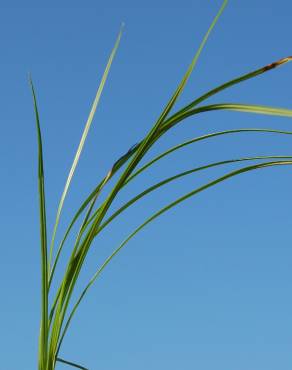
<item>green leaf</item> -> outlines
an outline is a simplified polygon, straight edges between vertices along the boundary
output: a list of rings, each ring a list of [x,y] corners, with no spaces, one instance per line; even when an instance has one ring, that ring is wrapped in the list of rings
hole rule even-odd
[[[171,118],[173,119],[183,113],[189,110],[199,104],[203,101],[217,94],[222,91],[227,89],[233,86],[241,83],[245,81],[256,77],[267,72],[272,70],[289,62],[292,60],[291,56],[284,58],[260,68],[236,78],[229,81],[209,91],[190,103],[180,110],[174,115]]]
[[[164,207],[149,218],[132,233],[124,241],[106,260],[100,268],[94,275],[86,286],[82,293],[75,304],[67,320],[60,338],[57,354],[60,349],[62,342],[69,327],[72,319],[81,302],[89,289],[103,270],[113,258],[133,237],[147,225],[164,213],[185,200],[219,183],[237,175],[250,171],[270,166],[289,164],[292,164],[292,161],[276,161],[272,162],[268,162],[245,167],[228,173],[228,174],[220,177],[190,192]],[[264,160],[276,158],[292,158],[292,156],[259,156],[257,157],[252,157],[229,160],[213,163],[186,171],[166,179],[152,186],[136,196],[119,209],[107,220],[103,223],[98,231],[98,233],[109,224],[109,223],[126,209],[144,196],[168,183],[195,172],[230,163],[257,160]]]
[[[194,143],[204,140],[214,138],[218,136],[233,134],[246,133],[271,133],[285,135],[292,135],[292,131],[286,131],[270,129],[246,128],[244,129],[236,129],[216,132],[200,136],[184,142],[177,145],[165,151],[152,159],[137,170],[128,178],[124,185],[125,186],[137,176],[143,172],[161,159],[176,151]],[[99,207],[84,226],[84,230],[87,228],[100,211]]]
[[[98,225],[100,223],[115,197],[131,173],[142,158],[160,135],[157,135],[161,126],[163,125],[164,121],[168,115],[179,97],[183,91],[188,80],[192,72],[209,37],[211,32],[213,29],[224,10],[229,0],[224,0],[222,5],[210,26],[201,43],[191,63],[178,86],[154,125],[145,138],[141,141],[140,145],[136,146],[134,156],[124,171],[108,197],[101,208],[100,214],[92,228],[94,230]],[[89,239],[89,244],[94,232],[91,232]]]
[[[96,234],[100,233],[105,227],[124,211],[143,197],[169,183],[196,172],[207,169],[233,163],[239,162],[260,160],[275,159],[291,159],[292,156],[283,156],[277,155],[279,156],[262,156],[250,157],[235,159],[226,160],[212,163],[191,169],[177,174],[173,176],[167,178],[153,185],[137,195],[126,203],[111,215],[100,227],[97,231]]]
[[[227,103],[222,103],[220,104],[215,104],[203,106],[198,107],[187,111],[175,116],[174,118],[166,122],[161,129],[160,136],[180,122],[184,120],[189,117],[202,113],[211,111],[224,110],[235,111],[247,113],[253,113],[257,114],[277,116],[288,117],[292,117],[292,110],[283,108],[274,107],[258,105],[245,104]]]
[[[111,53],[104,72],[99,86],[96,95],[88,118],[79,144],[71,167],[65,185],[59,204],[57,212],[56,219],[53,231],[52,239],[50,249],[50,266],[53,256],[53,251],[54,243],[59,222],[64,202],[72,179],[77,165],[86,139],[94,117],[103,89],[109,73],[110,68],[119,45],[122,34],[122,28]]]
[[[279,116],[288,117],[292,117],[292,110],[290,109],[281,108],[266,106],[259,105],[241,104],[227,103],[223,103],[225,104],[216,104],[200,107],[193,111],[202,112],[218,110],[229,110],[234,111],[251,113],[267,115]]]
[[[105,261],[90,281],[88,285],[85,289],[88,289],[108,264],[136,234],[146,227],[150,223],[171,209],[188,199],[195,195],[228,179],[241,174],[251,171],[263,168],[275,166],[286,165],[292,165],[292,161],[276,161],[263,163],[249,166],[230,172],[223,176],[217,178],[198,188],[197,188],[174,201],[161,209],[150,217],[142,224],[133,231],[120,245]],[[79,300],[77,303],[80,304]]]
[[[70,223],[59,246],[54,263],[52,269],[50,277],[49,286],[50,287],[56,266],[61,252],[64,244],[72,228],[82,213],[93,199],[100,193],[103,188],[107,183],[116,173],[128,160],[135,152],[137,149],[138,143],[130,148],[127,152],[116,161],[108,173],[90,194],[82,204],[78,210],[75,214]]]
[[[127,179],[139,162],[155,141],[157,133],[160,127],[182,92],[189,77],[206,42],[210,33],[224,9],[227,3],[227,0],[225,0],[217,15],[211,25],[200,47],[187,71],[184,76],[181,82],[152,128],[141,143],[130,162],[122,174],[112,190],[102,205],[99,213],[88,232],[85,236],[78,253],[75,257],[71,255],[69,265],[72,261],[72,257],[76,260],[78,259],[74,276],[73,279],[70,275],[70,284],[68,284],[69,275],[69,271],[67,270],[61,284],[62,288],[56,313],[52,328],[52,338],[50,346],[50,354],[55,353],[56,343],[58,337],[61,329],[65,314],[81,269],[86,256],[94,237],[95,230],[102,221],[113,201]]]
[[[244,133],[270,133],[288,135],[292,135],[292,131],[287,131],[271,129],[267,129],[263,128],[264,129],[254,128],[244,128],[240,129],[237,129],[221,131],[207,134],[188,140],[173,147],[167,150],[155,157],[151,160],[145,164],[131,175],[128,179],[125,185],[132,181],[135,177],[143,172],[161,159],[176,151],[194,143],[208,139],[214,138],[219,136],[226,135]]]
[[[39,112],[38,111],[36,96],[32,80],[30,77],[30,82],[33,99],[38,142],[38,183],[39,205],[40,227],[41,255],[41,271],[42,291],[41,296],[42,304],[41,302],[42,313],[39,346],[39,364],[41,369],[45,370],[47,361],[47,351],[48,329],[48,271],[47,248],[47,237],[46,214],[45,191],[44,170],[43,159],[42,138],[40,126]]]
[[[57,358],[56,361],[58,361],[58,362],[66,364],[79,369],[84,370],[90,370],[82,366],[77,364],[70,361],[65,360],[61,358]]]

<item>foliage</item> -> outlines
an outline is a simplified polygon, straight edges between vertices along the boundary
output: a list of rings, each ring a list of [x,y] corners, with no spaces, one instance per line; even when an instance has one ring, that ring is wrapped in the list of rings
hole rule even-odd
[[[64,203],[96,110],[104,86],[121,38],[122,31],[120,32],[106,67],[87,121],[60,200],[58,207],[50,244],[48,242],[46,220],[45,189],[41,132],[36,97],[32,81],[31,85],[35,112],[38,143],[38,177],[40,220],[41,252],[41,279],[42,283],[41,300],[42,309],[39,342],[39,370],[54,370],[58,361],[77,368],[87,370],[84,367],[63,359],[59,355],[62,343],[76,311],[88,290],[106,266],[131,239],[147,225],[167,211],[193,196],[232,177],[251,171],[273,166],[292,165],[292,156],[261,156],[240,158],[211,163],[179,173],[163,180],[146,189],[128,201],[115,212],[111,213],[113,201],[118,197],[121,190],[136,177],[166,156],[194,143],[224,135],[236,135],[242,133],[268,133],[291,136],[292,132],[269,129],[245,128],[215,132],[186,141],[171,148],[157,156],[142,166],[138,167],[142,159],[154,144],[167,132],[186,119],[208,111],[226,110],[269,115],[292,117],[292,110],[265,106],[231,103],[221,103],[209,105],[200,105],[206,100],[222,91],[249,79],[256,77],[290,61],[292,57],[288,57],[238,77],[215,88],[191,102],[183,108],[174,113],[170,114],[183,91],[212,30],[227,4],[225,0],[218,13],[214,19],[184,76],[160,115],[143,140],[133,146],[122,156],[116,161],[103,179],[88,196],[74,215],[56,251],[55,252],[56,236]],[[72,305],[73,292],[93,241],[119,215],[149,193],[159,189],[165,185],[196,172],[206,170],[213,167],[242,162],[253,162],[248,165],[232,171],[195,189],[175,200],[152,215],[131,233],[103,263],[85,287],[77,301]],[[68,237],[77,221],[81,220],[82,215],[83,219],[60,282],[56,282],[57,290],[52,293],[52,283],[55,278],[55,273],[59,260]],[[118,177],[113,186],[100,206],[96,207],[96,202],[101,192],[106,191],[106,186],[119,171]],[[49,301],[49,295],[54,299]]]

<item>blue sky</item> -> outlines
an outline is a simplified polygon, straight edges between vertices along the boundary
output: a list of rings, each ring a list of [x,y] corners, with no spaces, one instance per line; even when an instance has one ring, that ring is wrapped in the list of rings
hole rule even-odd
[[[72,213],[116,159],[143,136],[155,121],[182,76],[221,2],[216,0],[147,1],[51,1],[47,6],[31,0],[1,3],[0,22],[1,56],[0,60],[1,98],[0,120],[1,129],[0,163],[2,175],[0,199],[2,233],[0,335],[1,370],[36,369],[38,324],[40,310],[36,140],[32,103],[27,74],[32,74],[38,96],[44,144],[49,229],[51,230],[57,204],[100,78],[121,23],[125,21],[125,30],[64,210],[59,239]],[[204,370],[287,370],[291,368],[292,320],[291,273],[291,169],[286,167],[259,171],[238,177],[203,193],[165,215],[139,234],[112,263],[92,289],[80,309],[63,347],[62,357],[85,365],[91,370],[197,369]],[[291,1],[231,1],[212,34],[178,106],[225,81],[291,54]],[[166,176],[210,161],[254,155],[291,154],[291,137],[243,134],[194,145],[163,161],[121,194],[120,202]],[[79,290],[111,250],[136,226],[156,209],[197,186],[234,168],[231,166],[191,176],[150,196],[130,211],[94,244],[80,283]],[[247,127],[291,129],[292,119],[223,112],[217,112],[190,119],[163,138],[146,157],[149,158],[174,144],[201,134],[224,129]],[[219,95],[210,101],[266,104],[292,108],[291,90],[292,64],[283,67]],[[58,370],[69,368],[58,364]]]

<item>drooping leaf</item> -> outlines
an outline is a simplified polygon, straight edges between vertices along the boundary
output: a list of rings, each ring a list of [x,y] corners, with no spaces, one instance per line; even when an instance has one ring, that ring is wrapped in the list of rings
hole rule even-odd
[[[93,284],[101,273],[109,263],[134,236],[143,229],[150,223],[166,212],[179,204],[195,195],[228,179],[244,173],[262,168],[280,165],[292,165],[292,160],[287,160],[285,161],[275,161],[262,163],[244,167],[230,172],[225,175],[219,177],[177,199],[161,209],[150,217],[147,220],[134,230],[106,260],[93,276],[82,292],[74,306],[67,320],[60,338],[57,354],[60,349],[64,338],[72,320],[81,302],[89,289]],[[245,158],[225,161],[214,163],[187,171],[167,179],[149,188],[131,200],[124,206],[123,206],[101,226],[100,231],[118,215],[132,204],[150,192],[162,186],[167,183],[194,172],[224,164],[244,161],[260,159],[278,158],[274,156],[267,156],[265,157]],[[279,156],[279,158],[292,158],[292,156]]]

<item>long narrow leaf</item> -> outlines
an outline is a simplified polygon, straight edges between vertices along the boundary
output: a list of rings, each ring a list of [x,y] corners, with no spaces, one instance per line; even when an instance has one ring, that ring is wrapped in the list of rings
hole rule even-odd
[[[122,186],[124,182],[131,173],[145,153],[146,153],[153,143],[157,132],[176,102],[179,97],[183,91],[188,80],[193,70],[194,69],[202,51],[213,29],[224,10],[229,0],[224,0],[222,5],[210,26],[201,43],[198,50],[195,55],[191,63],[174,93],[164,109],[156,122],[152,128],[140,145],[136,147],[137,149],[133,159],[131,161],[121,176],[119,180],[110,194],[108,198],[105,202],[98,219],[96,223],[93,228],[97,226],[101,221],[115,196]]]
[[[47,247],[47,236],[46,213],[45,191],[44,172],[43,160],[42,139],[40,126],[40,122],[35,91],[32,80],[30,77],[30,82],[33,98],[38,142],[38,184],[39,204],[40,226],[41,252],[41,265],[42,297],[42,313],[40,335],[40,357],[39,361],[42,369],[45,370],[47,361],[47,349],[48,327],[48,270]]]
[[[162,124],[178,98],[182,92],[189,77],[205,44],[206,43],[210,33],[224,9],[228,0],[224,0],[223,4],[204,38],[202,43],[191,64],[178,87],[166,106],[158,119],[137,150],[134,156],[122,174],[111,192],[103,204],[98,215],[94,221],[92,226],[85,237],[83,241],[78,263],[76,267],[75,275],[71,281],[68,291],[64,288],[67,286],[68,274],[66,271],[62,284],[62,290],[52,330],[52,339],[50,345],[50,353],[52,356],[57,348],[57,341],[69,302],[83,263],[89,249],[94,236],[95,229],[99,226],[115,197],[122,187],[125,181],[151,146],[155,140],[156,133]],[[66,301],[63,300],[66,295]]]
[[[58,361],[58,362],[66,364],[79,369],[84,370],[90,370],[82,366],[67,360],[65,360],[61,358],[57,358],[56,361]]]
[[[239,111],[247,112],[264,114],[281,116],[285,116],[289,117],[292,116],[292,111],[287,109],[278,108],[262,106],[255,105],[235,104],[214,104],[208,106],[202,107],[183,113],[179,119],[183,119],[193,114],[197,114],[202,112],[214,110],[223,109]],[[98,223],[94,223],[90,232],[90,239],[92,239],[92,229],[98,226]]]
[[[60,201],[57,212],[56,219],[53,231],[52,239],[50,249],[50,258],[49,260],[51,264],[55,238],[64,202],[72,179],[77,165],[84,145],[86,139],[94,117],[103,89],[109,73],[110,68],[119,45],[122,33],[122,29],[119,34],[113,49],[111,53],[103,75],[95,97],[90,113],[88,118],[79,144],[65,185]]]
[[[166,122],[161,129],[160,136],[161,136],[167,131],[182,121],[189,117],[202,113],[211,111],[224,110],[235,111],[247,113],[252,113],[266,115],[288,117],[292,117],[292,110],[290,109],[274,107],[267,106],[246,104],[226,103],[221,103],[219,104],[215,104],[203,106],[198,107],[187,111],[180,114],[176,116],[172,119]]]
[[[155,157],[151,160],[145,164],[131,175],[128,179],[125,185],[134,179],[135,177],[143,172],[161,159],[176,151],[194,143],[204,140],[217,137],[218,136],[233,134],[246,133],[271,133],[285,135],[292,135],[292,131],[287,131],[271,129],[247,128],[242,129],[237,129],[221,131],[203,135],[186,141],[175,146],[167,150]]]
[[[58,207],[56,219],[54,227],[53,232],[50,250],[50,266],[53,258],[53,251],[55,238],[60,218],[61,213],[66,195],[77,165],[90,127],[104,86],[114,57],[118,47],[122,33],[122,29],[119,34],[111,54],[104,73],[100,84],[90,113],[75,156],[72,166],[70,170],[60,202]],[[60,306],[55,319],[55,323],[52,331],[50,343],[50,361],[55,361],[55,353],[54,346],[55,348],[55,343],[58,337],[59,326],[61,325],[60,314],[61,305]],[[57,253],[50,275],[49,283],[51,284],[54,272],[62,250],[64,243],[61,243],[60,247]],[[62,281],[62,288],[59,289],[58,297],[61,297],[60,305],[63,301],[62,297],[65,287],[69,285],[66,281]],[[71,264],[72,256],[68,264],[68,269]],[[67,274],[68,270],[67,268],[65,275]]]
[[[146,221],[137,228],[124,241],[105,261],[98,271],[94,275],[86,286],[82,293],[75,304],[68,318],[63,330],[59,343],[57,353],[59,352],[61,345],[75,313],[81,302],[89,289],[103,270],[114,257],[133,237],[147,225],[164,213],[185,200],[219,183],[237,175],[250,171],[266,167],[278,165],[292,164],[292,161],[273,161],[249,166],[233,171],[210,182],[190,192],[164,207],[146,220]],[[292,156],[284,156],[282,157],[270,156],[262,157],[245,158],[219,162],[211,164],[190,170],[167,179],[151,187],[134,198],[121,208],[101,226],[100,231],[110,222],[124,210],[143,196],[167,183],[194,172],[212,167],[218,166],[229,163],[236,162],[260,159],[283,158],[292,158]]]
[[[49,283],[49,288],[52,281],[55,269],[61,252],[64,244],[72,228],[82,213],[97,194],[101,192],[102,189],[106,184],[115,174],[128,160],[135,152],[137,150],[138,144],[133,146],[123,155],[115,162],[110,170],[107,174],[90,194],[82,204],[78,210],[75,214],[67,229],[59,246],[54,262],[50,276]]]
[[[253,113],[267,115],[279,116],[288,117],[292,117],[292,109],[289,109],[274,107],[258,105],[243,104],[225,103],[223,104],[215,104],[201,107],[197,108],[197,112],[202,112],[218,110],[228,110],[242,112]]]
[[[133,231],[124,241],[105,261],[100,268],[96,273],[91,280],[89,284],[92,285],[92,284],[108,264],[135,235],[150,223],[160,216],[181,203],[186,200],[197,194],[226,180],[235,176],[251,171],[263,168],[275,166],[286,165],[292,165],[292,161],[276,161],[263,163],[249,166],[233,171],[210,182],[188,193],[169,204],[161,209],[150,217],[142,224]]]
[[[259,156],[234,159],[215,162],[188,170],[167,178],[153,185],[137,195],[131,199],[122,206],[109,217],[100,227],[97,231],[96,234],[102,230],[118,216],[128,208],[139,200],[143,198],[150,193],[160,188],[169,183],[191,174],[204,170],[211,168],[234,163],[240,162],[260,160],[277,159],[291,159],[292,156],[284,156],[279,155],[275,156]]]
[[[146,163],[131,175],[125,183],[124,186],[125,186],[137,176],[143,172],[157,162],[163,158],[176,151],[184,147],[200,141],[224,135],[244,133],[270,133],[288,135],[292,135],[292,131],[288,131],[269,129],[248,128],[244,129],[238,129],[222,131],[212,133],[196,137],[192,139],[179,144],[167,150],[155,157],[153,159]],[[98,208],[84,226],[85,230],[97,215],[100,210]]]
[[[137,175],[141,173],[148,168],[153,164],[161,159],[175,151],[193,143],[218,136],[227,134],[246,133],[274,133],[278,134],[291,135],[292,131],[284,131],[272,129],[244,128],[246,129],[238,129],[222,131],[212,133],[200,136],[184,142],[169,149],[148,162],[139,169],[132,174],[125,183],[125,185],[134,179]],[[70,231],[74,225],[80,215],[93,198],[100,190],[101,186],[108,177],[105,177],[102,181],[90,194],[82,204],[74,216],[70,224],[67,229],[58,251],[58,255],[62,246],[65,242]],[[127,153],[127,157],[123,156],[120,158],[123,159],[123,163],[120,162],[120,165],[124,164],[134,152],[135,148],[133,147],[131,153],[129,150]],[[116,168],[116,162],[108,173],[112,176],[120,167]],[[55,267],[54,265],[52,271],[54,271]],[[97,215],[95,213],[94,217]]]
[[[250,79],[254,78],[260,75],[272,70],[289,62],[292,60],[292,56],[289,56],[272,63],[248,73],[236,78],[229,81],[209,91],[193,101],[189,104],[184,107],[171,117],[172,119],[189,110],[199,104],[203,101],[226,89],[243,82]]]
[[[156,162],[175,151],[180,149],[186,146],[194,143],[199,141],[209,139],[218,136],[229,134],[248,133],[252,133],[256,132],[261,133],[274,133],[279,134],[292,135],[292,132],[288,131],[282,131],[278,130],[268,129],[246,128],[248,129],[239,129],[216,132],[201,136],[187,141],[173,147],[162,153],[144,165],[129,177],[125,185],[129,182],[133,180],[137,175],[141,173]],[[90,195],[82,205],[77,212],[68,228],[62,241],[64,243],[71,229],[81,213],[85,207],[94,196],[95,192],[99,192],[102,182],[101,182]],[[51,322],[60,294],[62,288],[59,288],[52,306],[49,318],[49,323]],[[116,165],[122,165],[121,159],[125,160],[129,159],[124,155],[113,165],[107,176],[103,181],[108,178],[110,174],[113,175],[115,170],[119,169]],[[88,226],[97,215],[100,211],[100,209],[97,209],[93,216],[89,219],[85,225],[83,223],[83,229],[86,229]],[[134,145],[126,154],[129,156],[134,149]],[[78,234],[78,239],[80,239],[82,230]],[[74,247],[74,254],[77,246],[79,245],[77,243]],[[54,272],[55,266],[54,264],[53,268],[52,273]]]

